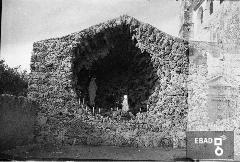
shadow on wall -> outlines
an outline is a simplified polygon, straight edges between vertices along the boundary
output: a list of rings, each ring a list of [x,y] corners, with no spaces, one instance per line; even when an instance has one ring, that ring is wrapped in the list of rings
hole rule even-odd
[[[34,127],[36,119],[36,116],[38,108],[38,104],[22,96],[18,97],[15,96],[4,94],[0,96],[0,147],[0,151],[7,149],[12,148],[16,146],[29,144],[29,143],[33,141],[34,135]]]
[[[92,38],[87,39],[85,42],[90,48],[87,49],[82,46],[77,47],[75,50],[76,59],[74,63],[75,80],[77,84],[76,89],[79,98],[81,99],[85,98],[88,104],[89,102],[89,95],[88,91],[89,83],[92,77],[96,77],[97,91],[95,102],[96,107],[103,108],[102,111],[107,111],[113,108],[121,108],[121,105],[124,95],[128,95],[129,106],[131,111],[135,114],[140,111],[147,111],[147,106],[149,97],[153,93],[156,81],[159,80],[155,70],[151,59],[151,55],[147,52],[143,52],[138,48],[136,46],[136,41],[131,39],[129,29],[126,25],[126,27],[114,29],[106,33],[99,33]]]

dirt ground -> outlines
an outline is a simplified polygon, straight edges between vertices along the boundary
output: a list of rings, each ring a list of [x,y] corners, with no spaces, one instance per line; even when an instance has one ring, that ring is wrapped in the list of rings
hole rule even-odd
[[[62,160],[67,161],[71,160],[86,161],[162,161],[166,162],[179,161],[184,161],[183,159],[186,155],[186,151],[182,149],[175,149],[177,150],[172,149],[152,148],[140,148],[126,147],[104,146],[87,146],[83,145],[79,146],[66,146],[59,148],[51,146],[44,146],[32,145],[30,146],[26,146],[18,147],[15,149],[5,151],[0,154],[1,158],[0,159],[11,160],[11,159],[18,160]]]
[[[91,146],[87,145],[69,146],[55,147],[51,145],[39,146],[41,145],[29,145],[27,146],[20,146],[13,149],[4,151],[0,153],[0,161],[5,160],[18,160],[23,161],[28,160],[43,161],[41,160],[56,161],[115,161],[149,161],[172,162],[189,162],[194,160],[184,158],[186,157],[186,150],[182,149],[154,148],[140,148],[128,147],[106,146]],[[240,159],[239,157],[233,161],[239,161]],[[209,161],[203,161],[206,162],[211,162]],[[199,162],[204,162],[200,160]]]

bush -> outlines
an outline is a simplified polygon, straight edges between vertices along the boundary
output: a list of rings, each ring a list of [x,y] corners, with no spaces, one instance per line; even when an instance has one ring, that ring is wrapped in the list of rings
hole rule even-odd
[[[15,68],[11,68],[7,65],[6,65],[4,60],[0,60],[0,94],[9,94],[19,96],[27,96],[28,80],[28,75],[26,71],[20,71],[20,66]]]

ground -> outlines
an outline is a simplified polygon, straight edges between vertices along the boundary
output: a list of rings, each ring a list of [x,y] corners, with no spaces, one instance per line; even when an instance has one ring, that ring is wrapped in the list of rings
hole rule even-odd
[[[79,160],[110,161],[114,160],[121,161],[140,161],[138,160],[147,161],[161,161],[168,162],[175,161],[179,158],[184,158],[186,155],[186,151],[182,149],[152,148],[141,148],[127,147],[105,146],[88,146],[84,145],[76,146],[65,146],[60,148],[49,146],[30,145],[26,146],[17,147],[16,149],[4,151],[5,157],[8,159],[12,159],[21,160],[75,160]]]

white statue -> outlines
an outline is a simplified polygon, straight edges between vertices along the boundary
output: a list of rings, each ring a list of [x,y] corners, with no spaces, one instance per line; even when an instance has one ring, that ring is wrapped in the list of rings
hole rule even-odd
[[[128,98],[127,94],[126,96],[125,94],[124,97],[122,104],[122,110],[125,112],[129,111]]]

